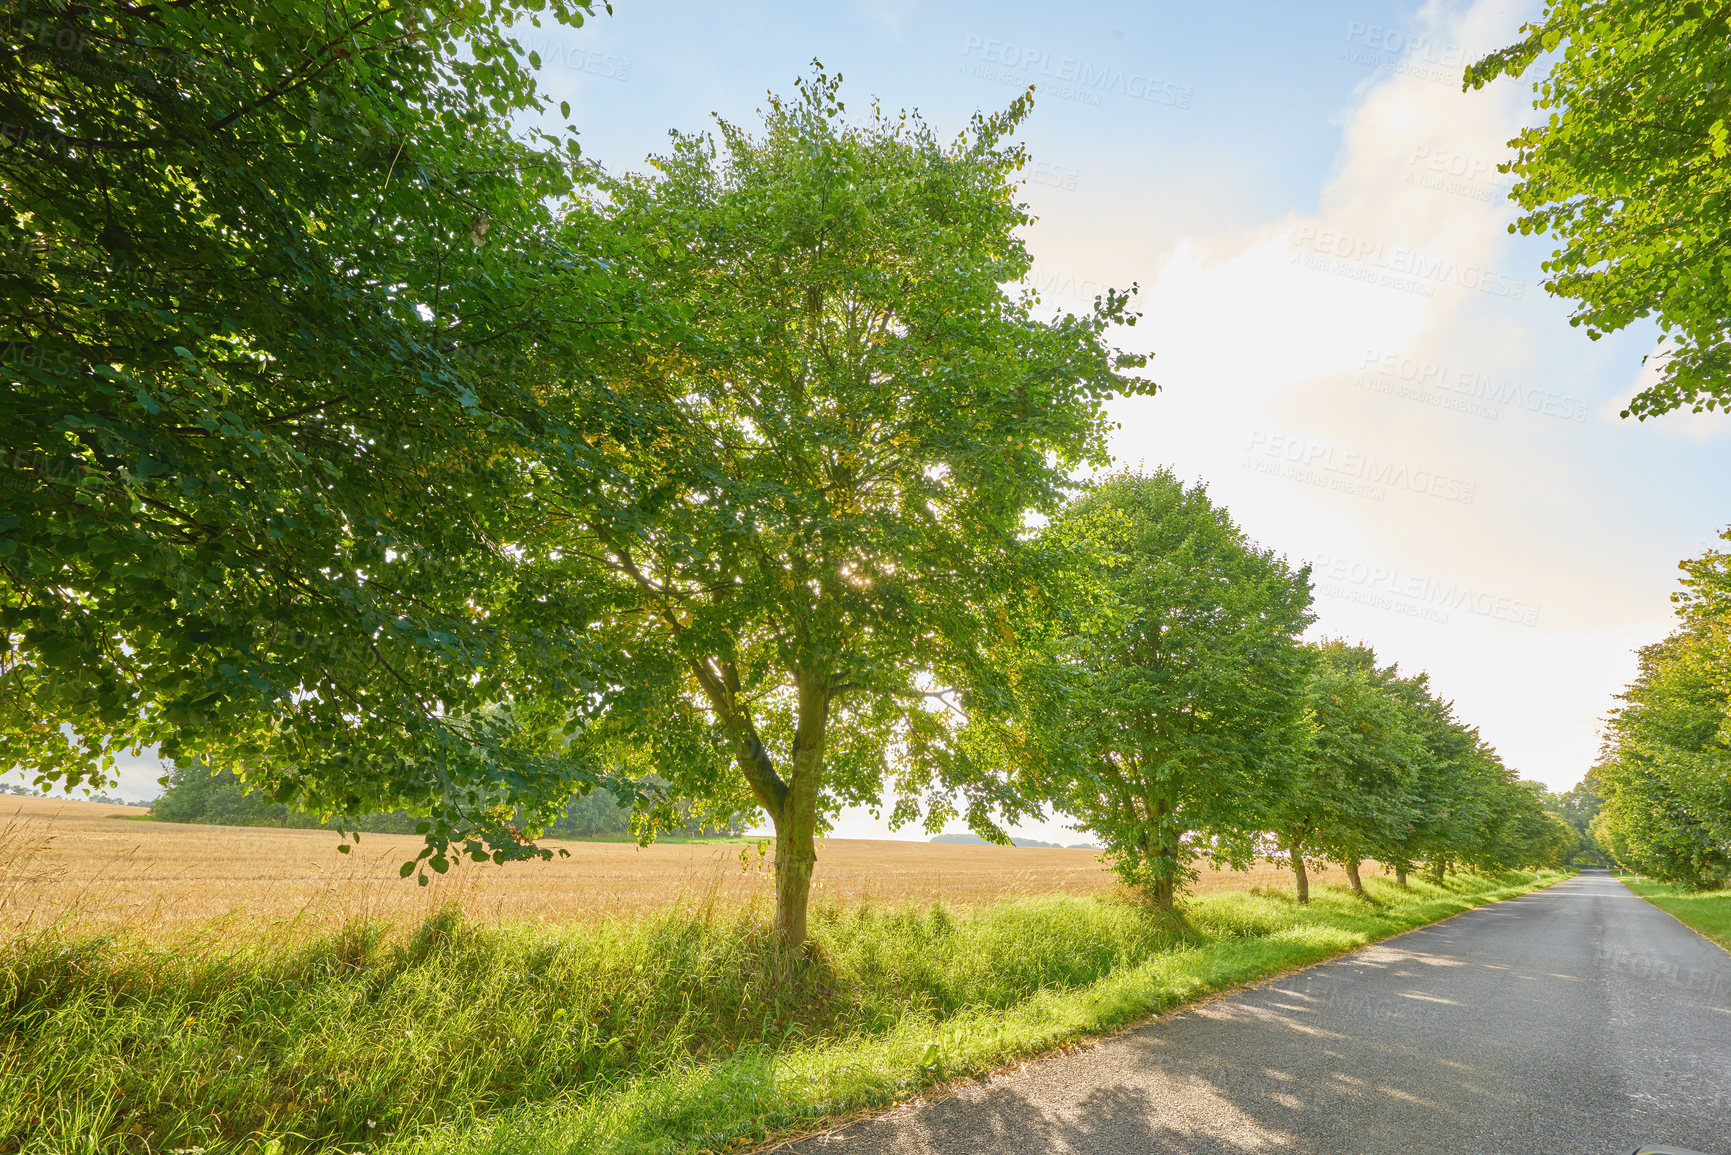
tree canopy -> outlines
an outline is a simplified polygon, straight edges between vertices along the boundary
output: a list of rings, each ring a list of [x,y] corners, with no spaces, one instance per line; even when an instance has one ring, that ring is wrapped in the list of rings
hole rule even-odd
[[[1302,699],[1309,709],[1310,731],[1294,772],[1276,794],[1271,827],[1294,872],[1300,902],[1309,901],[1305,857],[1334,859],[1346,866],[1353,889],[1363,894],[1358,869],[1364,858],[1396,859],[1402,833],[1415,818],[1415,785],[1424,748],[1405,702],[1385,690],[1370,649],[1332,641],[1317,645],[1314,665]]]
[[[1438,881],[1457,863],[1487,869],[1560,865],[1575,842],[1566,823],[1545,809],[1539,784],[1520,781],[1476,730],[1455,718],[1452,704],[1435,697],[1426,674],[1403,675],[1394,664],[1382,666],[1369,646],[1323,641],[1308,691],[1312,732],[1306,755],[1277,798],[1271,832],[1277,849],[1270,855],[1292,867],[1300,896],[1307,892],[1306,859],[1341,862],[1355,891],[1363,893],[1358,863],[1372,857],[1393,871],[1403,886],[1413,865],[1422,859]]]
[[[21,33],[0,74],[0,303],[7,334],[0,430],[12,482],[0,489],[0,762],[65,785],[101,781],[117,749],[156,745],[166,758],[206,758],[237,767],[279,800],[331,816],[407,807],[429,815],[435,866],[455,838],[501,856],[525,853],[503,815],[544,805],[550,815],[595,775],[532,731],[533,712],[499,708],[513,696],[579,699],[597,680],[592,652],[552,640],[513,600],[504,515],[525,487],[518,460],[572,453],[571,417],[551,422],[534,393],[526,355],[571,366],[619,326],[604,261],[557,245],[551,199],[572,191],[576,151],[570,139],[512,137],[506,118],[541,106],[527,56],[507,30],[517,20],[582,21],[586,3],[312,3],[78,6],[23,0],[10,17]]]
[[[1687,406],[1698,413],[1731,404],[1731,260],[1725,256],[1731,220],[1731,87],[1731,7],[1697,0],[1551,0],[1540,19],[1522,27],[1522,39],[1469,67],[1464,83],[1476,89],[1501,76],[1518,77],[1542,60],[1549,70],[1534,86],[1534,109],[1544,117],[1509,142],[1516,155],[1503,169],[1518,177],[1510,196],[1525,212],[1510,231],[1553,234],[1561,245],[1545,265],[1548,290],[1577,302],[1571,321],[1595,338],[1653,316],[1664,336],[1658,382],[1634,396],[1626,413],[1643,419]]]
[[[679,134],[644,174],[608,175],[581,162],[571,132],[513,131],[513,119],[548,111],[512,27],[589,13],[580,0],[323,7],[304,1],[87,7],[22,0],[0,91],[0,305],[7,326],[0,431],[11,483],[0,487],[0,761],[52,786],[100,785],[125,747],[217,769],[232,813],[296,812],[349,828],[380,812],[414,816],[427,866],[544,854],[535,837],[633,805],[639,834],[766,813],[776,829],[777,929],[800,945],[818,837],[848,804],[1006,842],[1005,824],[1056,807],[1100,835],[1117,870],[1169,907],[1199,860],[1242,865],[1279,835],[1294,855],[1447,864],[1536,860],[1546,836],[1494,752],[1412,679],[1347,646],[1307,654],[1308,576],[1250,542],[1225,512],[1166,472],[1082,480],[1108,463],[1109,400],[1154,389],[1113,341],[1135,318],[1128,293],[1106,291],[1082,314],[1049,311],[1028,286],[1027,207],[1017,199],[1031,91],[949,139],[909,113],[847,116],[838,78],[817,67],[790,98],[769,97],[760,128]]]
[[[791,99],[770,98],[759,134],[720,120],[714,133],[679,135],[649,173],[604,181],[596,211],[620,239],[624,274],[659,302],[669,321],[609,371],[602,401],[635,422],[594,441],[610,472],[602,485],[548,469],[532,568],[620,662],[605,721],[581,737],[646,742],[654,765],[683,792],[729,811],[761,806],[776,827],[777,925],[790,944],[802,943],[815,840],[843,804],[880,808],[891,784],[896,823],[923,816],[934,831],[961,805],[975,830],[1002,838],[997,822],[1024,809],[1009,777],[972,742],[978,720],[1004,711],[996,660],[1012,599],[1039,575],[1026,528],[1030,514],[1057,512],[1075,467],[1105,462],[1106,399],[1152,388],[1124,372],[1142,363],[1105,343],[1110,328],[1133,321],[1124,294],[1107,294],[1088,315],[1038,319],[1033,293],[1011,291],[1030,270],[1014,179],[1026,156],[1009,138],[1032,104],[1027,95],[947,143],[919,118],[882,111],[850,122],[835,79],[816,70]]]
[[[1101,839],[1114,870],[1130,885],[1148,888],[1158,905],[1171,908],[1177,889],[1196,875],[1196,860],[1242,867],[1254,859],[1282,779],[1304,743],[1303,688],[1310,658],[1297,639],[1311,621],[1309,573],[1254,545],[1200,486],[1187,487],[1165,470],[1150,474],[1116,473],[1100,481],[1064,510],[1045,535],[1056,556],[1075,558],[1040,645],[1046,668],[1023,677],[1025,743],[1047,767],[1056,806]]]

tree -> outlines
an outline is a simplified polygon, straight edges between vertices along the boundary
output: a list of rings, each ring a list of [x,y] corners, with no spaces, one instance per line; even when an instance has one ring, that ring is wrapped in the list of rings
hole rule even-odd
[[[1420,741],[1408,786],[1411,799],[1404,824],[1396,832],[1382,861],[1394,869],[1398,885],[1406,886],[1411,869],[1420,860],[1444,861],[1447,849],[1462,837],[1462,823],[1456,816],[1470,813],[1469,799],[1483,745],[1477,732],[1456,719],[1452,703],[1438,699],[1433,693],[1427,673],[1403,677],[1393,665],[1375,672],[1380,685],[1404,704],[1408,723]]]
[[[1412,803],[1411,784],[1424,747],[1411,726],[1403,703],[1384,689],[1377,675],[1374,655],[1367,649],[1332,640],[1317,646],[1316,661],[1304,697],[1309,709],[1312,734],[1296,771],[1278,800],[1272,829],[1294,873],[1299,903],[1310,901],[1306,857],[1335,859],[1347,865],[1354,892],[1364,894],[1357,869],[1363,858],[1389,853],[1407,824]]]
[[[1605,804],[1593,827],[1596,840],[1618,864],[1695,887],[1720,886],[1731,872],[1731,712],[1724,689],[1731,680],[1731,554],[1711,551],[1684,564],[1683,591],[1677,596],[1679,625],[1670,636],[1639,651],[1639,672],[1610,721],[1606,757],[1596,771]]]
[[[1146,890],[1160,908],[1171,910],[1180,887],[1195,876],[1197,859],[1242,867],[1254,859],[1275,784],[1304,739],[1302,689],[1310,660],[1297,638],[1311,622],[1308,568],[1292,569],[1276,555],[1253,544],[1200,485],[1187,488],[1166,469],[1150,475],[1122,472],[1102,479],[1064,510],[1044,535],[1056,555],[1072,557],[1071,592],[1058,602],[1041,648],[1048,670],[1021,678],[1026,745],[1047,770],[1056,806],[1101,840],[1113,868],[1127,884]]]
[[[1456,861],[1487,868],[1549,864],[1555,856],[1560,827],[1543,820],[1546,793],[1540,784],[1520,781],[1476,730],[1456,718],[1452,703],[1435,697],[1427,673],[1404,677],[1393,665],[1374,672],[1383,689],[1405,706],[1408,723],[1420,743],[1409,784],[1405,820],[1388,849],[1377,856],[1394,868],[1399,884],[1405,887],[1410,869],[1421,858],[1429,864],[1433,877],[1439,882]]]
[[[634,360],[611,372],[602,406],[630,416],[593,442],[610,471],[600,483],[547,470],[545,528],[530,550],[550,607],[563,597],[620,664],[603,720],[578,738],[642,734],[674,788],[722,813],[761,808],[775,826],[776,928],[789,949],[803,945],[816,839],[842,804],[882,806],[886,780],[896,789],[893,822],[924,816],[934,831],[962,805],[974,830],[1001,839],[996,822],[1026,802],[976,737],[1006,706],[997,660],[1018,591],[1043,580],[1027,532],[1029,514],[1056,511],[1075,467],[1105,460],[1105,399],[1152,388],[1121,373],[1142,363],[1105,345],[1106,329],[1132,320],[1122,294],[1107,294],[1088,315],[1036,320],[1033,294],[1009,295],[1031,264],[1018,230],[1031,222],[1012,182],[1026,155],[1007,139],[1032,105],[1028,95],[944,145],[918,117],[874,115],[848,124],[835,80],[816,70],[792,100],[770,98],[758,137],[723,120],[714,135],[678,135],[650,174],[607,181],[598,211],[626,242],[620,272],[665,304],[667,319]]]
[[[1523,39],[1475,63],[1466,73],[1465,86],[1478,89],[1499,76],[1520,76],[1542,57],[1550,63],[1546,78],[1534,84],[1534,106],[1545,118],[1509,142],[1516,155],[1503,169],[1518,176],[1510,197],[1526,212],[1510,231],[1552,233],[1562,245],[1545,265],[1548,290],[1578,302],[1570,324],[1585,326],[1593,339],[1651,315],[1665,337],[1660,380],[1634,397],[1623,416],[1652,417],[1686,406],[1699,413],[1731,404],[1731,265],[1724,260],[1731,189],[1731,95],[1725,79],[1731,67],[1731,8],[1697,0],[1551,0],[1540,20],[1522,27]]]
[[[104,780],[117,749],[157,744],[165,758],[202,758],[235,768],[274,798],[333,816],[405,807],[431,815],[428,854],[440,870],[455,839],[472,853],[525,854],[506,818],[521,807],[551,815],[595,777],[534,728],[566,717],[503,704],[538,696],[579,702],[600,680],[592,650],[556,644],[512,594],[513,557],[499,531],[525,484],[517,461],[580,455],[576,413],[549,421],[530,365],[576,365],[617,326],[605,264],[551,244],[551,198],[572,190],[573,143],[508,136],[508,118],[543,105],[508,25],[539,12],[580,23],[583,0],[324,4],[78,5],[22,0],[0,85],[0,305],[7,329],[0,428],[11,483],[0,488],[0,762],[68,786]]]
[[[1427,859],[1434,880],[1440,882],[1457,863],[1491,869],[1525,865],[1527,831],[1520,824],[1541,822],[1543,812],[1530,788],[1503,762],[1498,752],[1473,731],[1469,731],[1474,743],[1471,753],[1455,767],[1457,778],[1445,820],[1437,825]]]
[[[1584,834],[1602,807],[1604,799],[1599,786],[1598,770],[1588,771],[1576,785],[1567,791],[1551,796],[1548,801],[1551,808],[1579,831]]]
[[[1559,794],[1544,793],[1540,795],[1541,804],[1568,824],[1575,836],[1575,845],[1565,853],[1565,861],[1572,861],[1602,862],[1600,849],[1596,845],[1590,832],[1593,821],[1603,807],[1603,796],[1599,789],[1598,770],[1589,770],[1574,787]]]
[[[271,800],[231,770],[212,770],[201,763],[178,763],[170,770],[163,793],[151,804],[150,817],[164,822],[246,826],[309,828],[329,827],[333,824]],[[419,817],[397,811],[393,813],[347,816],[344,825],[352,830],[405,834],[413,831]]]
[[[1504,796],[1505,803],[1493,842],[1494,850],[1486,865],[1534,868],[1562,866],[1581,843],[1581,835],[1571,823],[1547,804],[1548,793],[1542,784],[1519,779]]]

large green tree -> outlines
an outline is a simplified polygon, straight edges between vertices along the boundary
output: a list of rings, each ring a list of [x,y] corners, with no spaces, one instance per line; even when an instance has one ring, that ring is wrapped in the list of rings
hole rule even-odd
[[[1116,873],[1168,910],[1200,860],[1242,867],[1253,859],[1283,775],[1304,743],[1303,692],[1310,657],[1297,638],[1311,622],[1309,574],[1250,541],[1200,485],[1187,487],[1166,470],[1151,474],[1121,473],[1102,479],[1064,510],[1045,534],[1055,556],[1073,559],[1065,596],[1055,600],[1039,650],[1047,666],[1021,678],[1025,748],[1046,771],[1056,806],[1099,838]]]
[[[1551,0],[1540,19],[1523,27],[1520,40],[1468,68],[1465,84],[1476,89],[1501,76],[1518,77],[1541,61],[1549,70],[1533,87],[1539,120],[1510,142],[1516,154],[1505,169],[1518,177],[1510,196],[1526,212],[1510,230],[1553,234],[1561,245],[1546,264],[1548,290],[1577,302],[1571,321],[1596,338],[1645,317],[1656,319],[1665,341],[1659,382],[1635,396],[1626,412],[1644,419],[1686,406],[1698,412],[1731,405],[1731,259],[1726,256],[1731,210],[1731,5],[1714,0]]]
[[[1026,156],[1008,138],[1030,107],[1029,96],[946,142],[916,117],[881,112],[849,122],[834,80],[817,71],[791,99],[770,98],[759,134],[722,121],[714,134],[679,135],[649,173],[610,181],[599,209],[629,250],[620,271],[664,304],[669,319],[609,381],[611,404],[637,422],[594,442],[612,471],[601,485],[547,470],[548,511],[534,561],[552,606],[565,599],[621,663],[604,724],[578,730],[578,740],[641,736],[676,789],[726,812],[762,808],[775,827],[776,926],[790,948],[803,944],[816,838],[843,804],[882,806],[887,781],[898,795],[892,818],[939,824],[960,806],[975,830],[1001,838],[995,819],[1018,813],[1024,798],[972,737],[1005,707],[998,660],[1013,603],[1042,576],[1027,540],[1030,514],[1056,511],[1076,467],[1105,460],[1106,399],[1150,387],[1121,373],[1142,360],[1113,352],[1103,334],[1130,318],[1123,295],[1109,294],[1088,315],[1043,319],[1033,294],[1010,291],[1031,267],[1020,231],[1031,222],[1014,183]]]
[[[164,755],[234,766],[277,799],[330,815],[404,807],[430,816],[434,866],[454,839],[504,855],[524,852],[504,817],[519,807],[554,814],[592,775],[535,728],[569,714],[503,704],[542,696],[578,703],[599,682],[589,652],[553,638],[512,592],[513,557],[502,531],[526,481],[519,461],[580,457],[579,412],[549,421],[536,392],[541,376],[569,379],[619,325],[604,264],[553,242],[552,199],[571,191],[575,148],[566,140],[512,138],[507,119],[544,106],[509,25],[537,15],[580,23],[585,0],[324,4],[310,2],[88,5],[19,0],[0,70],[0,390],[0,437],[7,483],[0,487],[0,763],[64,785],[101,781],[117,749],[157,744]]]

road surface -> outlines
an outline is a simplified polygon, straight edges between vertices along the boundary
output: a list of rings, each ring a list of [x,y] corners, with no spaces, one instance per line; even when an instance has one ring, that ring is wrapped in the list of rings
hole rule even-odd
[[[1023,1155],[1048,1152],[1099,1155],[1287,1153],[1294,1155],[1626,1155],[1642,1141],[1695,1148],[1710,1155],[1731,1155],[1731,956],[1601,873],[1588,873],[1520,898],[1477,909],[1274,982],[1175,1015],[1076,1054],[1044,1060],[1010,1075],[805,1141],[792,1148],[803,1155]]]

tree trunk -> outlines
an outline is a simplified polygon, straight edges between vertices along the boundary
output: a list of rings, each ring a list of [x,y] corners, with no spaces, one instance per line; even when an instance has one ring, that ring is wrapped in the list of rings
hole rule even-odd
[[[1176,839],[1167,831],[1161,831],[1156,866],[1155,903],[1162,911],[1171,912],[1175,909],[1175,899],[1178,853]],[[1159,798],[1153,808],[1154,817],[1164,826],[1171,807],[1167,798]]]
[[[738,676],[731,664],[692,661],[691,669],[736,739],[735,760],[756,798],[770,818],[775,831],[776,912],[774,926],[790,956],[806,945],[809,893],[816,860],[815,847],[816,808],[821,791],[828,717],[832,698],[828,677],[812,672],[796,672],[797,708],[792,756],[786,779],[778,772],[759,736],[750,715],[738,702]]]
[[[1395,866],[1397,885],[1404,889],[1408,888],[1408,878],[1409,864],[1404,861],[1398,861]]]
[[[1163,911],[1172,912],[1175,908],[1175,880],[1170,877],[1156,877],[1153,896],[1156,906]]]
[[[1302,843],[1294,842],[1289,849],[1291,863],[1295,876],[1297,903],[1302,904],[1309,904],[1309,881],[1302,851]]]
[[[820,793],[830,697],[824,678],[814,675],[797,675],[798,702],[791,771],[780,815],[772,814],[776,832],[776,882],[777,902],[775,928],[789,952],[801,950],[806,942],[810,887],[816,861],[815,844],[816,806]]]
[[[1360,860],[1353,858],[1349,858],[1343,864],[1344,869],[1353,893],[1362,898],[1366,897],[1362,884],[1359,871]]]
[[[1440,860],[1430,863],[1430,870],[1433,881],[1440,886],[1444,881],[1445,864]]]
[[[776,910],[774,928],[788,951],[799,950],[806,941],[810,886],[815,866],[815,841],[813,835],[813,822],[800,823],[794,815],[794,821],[776,822]]]

